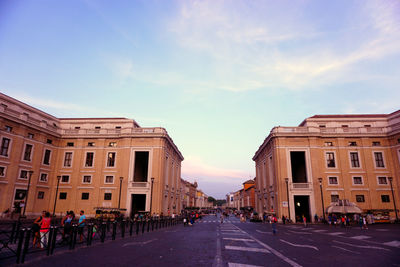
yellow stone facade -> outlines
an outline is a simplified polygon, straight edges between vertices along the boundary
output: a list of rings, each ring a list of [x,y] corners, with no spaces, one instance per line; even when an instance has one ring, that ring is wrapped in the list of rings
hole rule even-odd
[[[323,204],[325,211],[330,204],[338,199],[346,199],[354,203],[366,213],[389,213],[391,219],[395,220],[394,205],[399,209],[400,205],[399,187],[400,183],[400,111],[389,114],[363,115],[317,115],[306,119],[297,127],[274,127],[253,157],[256,167],[256,208],[259,213],[276,213],[279,217],[289,215],[294,222],[297,217],[304,215],[310,220],[314,220],[314,215],[323,216]],[[389,177],[392,178],[392,185],[395,199],[394,204]],[[322,178],[321,187],[319,178]],[[322,204],[321,191],[323,196]]]
[[[56,214],[64,213],[68,210],[78,211],[82,209],[89,215],[94,215],[96,207],[126,209],[126,215],[139,211],[151,212],[160,214],[179,213],[182,209],[180,184],[182,155],[164,128],[142,128],[134,120],[122,118],[98,118],[88,119],[84,118],[68,119],[57,118],[10,97],[0,93],[0,210],[13,209],[16,203],[24,206],[29,177],[29,171],[33,171],[26,207],[26,215],[37,215],[43,210],[53,211],[58,178],[59,182],[56,207]]]

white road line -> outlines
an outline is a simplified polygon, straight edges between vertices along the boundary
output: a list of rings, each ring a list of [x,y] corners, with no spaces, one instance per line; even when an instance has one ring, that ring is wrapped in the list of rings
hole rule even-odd
[[[320,250],[317,247],[309,245],[297,244],[291,243],[282,239],[280,239],[280,241],[290,245],[293,246],[298,247],[309,248],[314,249],[318,251]]]
[[[294,267],[302,267],[301,265],[290,259],[279,252],[266,244],[257,239],[251,235],[244,231],[240,228],[236,226],[234,227],[236,227],[249,237],[256,241],[259,244],[267,249],[273,254],[290,265]]]
[[[228,267],[261,267],[263,266],[251,265],[245,264],[233,263],[228,263]]]
[[[322,233],[320,232],[325,232],[328,230],[314,230],[311,232]]]
[[[334,240],[333,241],[333,242],[346,245],[354,247],[362,248],[373,249],[383,250],[390,251],[390,250],[385,248],[373,246],[364,246],[352,244],[338,241]]]
[[[361,236],[356,236],[350,237],[350,238],[358,240],[362,240],[371,238],[371,236],[359,235]]]
[[[400,248],[400,241],[396,240],[389,242],[382,243],[385,245],[395,247]]]
[[[260,248],[245,247],[237,246],[225,246],[225,249],[230,250],[247,251],[253,252],[257,252],[270,253],[270,251],[266,249]]]
[[[147,241],[141,242],[132,242],[126,243],[123,245],[121,246],[124,247],[125,247],[133,245],[145,245],[152,242],[158,240],[156,239],[152,239]]]
[[[326,233],[329,235],[335,236],[345,234],[344,232],[334,232],[330,233]]]
[[[257,232],[265,234],[273,234],[270,232],[263,232],[265,231],[256,230]]]
[[[361,254],[358,252],[350,250],[337,246],[331,246],[342,250],[349,252],[357,254]]]
[[[217,250],[216,255],[214,259],[213,265],[211,266],[216,267],[222,267],[223,265],[222,255],[221,248],[221,243],[220,234],[217,230],[217,245],[216,243]]]
[[[255,241],[251,239],[239,238],[232,238],[229,237],[225,238],[222,239],[226,240],[238,241],[249,242],[255,242]]]
[[[299,232],[288,230],[288,232],[291,232],[297,234],[303,234],[310,235],[313,233],[303,232]]]

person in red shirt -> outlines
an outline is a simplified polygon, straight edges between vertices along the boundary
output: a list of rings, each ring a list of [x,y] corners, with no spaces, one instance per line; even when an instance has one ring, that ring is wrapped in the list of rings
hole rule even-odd
[[[42,218],[40,232],[41,241],[40,244],[42,249],[46,247],[47,247],[47,242],[48,244],[50,226],[51,222],[50,213],[48,212],[46,212],[44,217]]]

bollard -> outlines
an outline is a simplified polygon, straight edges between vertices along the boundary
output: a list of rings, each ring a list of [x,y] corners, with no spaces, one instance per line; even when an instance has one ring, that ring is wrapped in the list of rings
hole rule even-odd
[[[16,224],[16,228],[15,232],[14,243],[13,241],[14,245],[16,243],[18,238],[20,234],[20,231],[21,223],[19,219]]]
[[[110,232],[110,220],[107,220],[107,232]]]
[[[22,253],[21,259],[21,263],[24,263],[25,257],[25,256],[27,253],[29,245],[30,240],[31,230],[29,227],[27,230],[26,228],[26,233],[24,247]]]
[[[25,229],[24,228],[21,232],[20,230],[19,236],[17,249],[16,253],[17,259],[17,264],[20,263],[20,258],[22,250],[22,246],[25,233]]]
[[[149,232],[150,226],[150,221],[148,219],[147,224],[147,232]]]
[[[57,235],[58,227],[59,226],[55,226],[53,230],[53,236],[51,240],[51,249],[50,254],[53,255],[56,244]]]
[[[142,220],[142,235],[144,233],[145,225],[146,225],[146,221],[144,220]]]
[[[154,231],[154,220],[152,218],[151,221],[152,231]]]
[[[87,232],[86,245],[89,246],[90,244],[90,239],[92,235],[93,228],[93,224],[91,223],[90,222],[87,226]]]
[[[54,227],[55,226],[50,226],[49,233],[47,237],[47,241],[46,239],[47,244],[46,251],[46,255],[48,256],[50,255],[51,245],[51,241],[53,237]]]
[[[72,243],[73,245],[73,237],[74,233],[73,235],[74,230],[73,226],[72,226],[69,233],[68,240],[69,245],[69,249],[72,250],[73,246]]]
[[[117,223],[115,220],[113,223],[112,236],[112,240],[115,240],[116,237]]]
[[[133,220],[132,219],[128,222],[130,222],[130,226],[128,227],[130,227],[129,232],[130,236],[132,236],[133,228]]]
[[[136,220],[136,235],[138,235],[139,231],[139,222],[140,221]]]
[[[101,241],[103,244],[105,239],[106,233],[106,229],[107,225],[104,221],[101,226]]]
[[[121,237],[124,238],[125,234],[125,228],[126,222],[127,221],[123,220],[121,222]]]
[[[15,234],[16,229],[16,225],[17,223],[15,220],[12,225],[12,231],[9,239],[9,243],[13,243],[14,241],[14,237],[16,233]]]
[[[74,225],[73,234],[72,249],[75,249],[76,242],[77,236],[77,227],[78,229],[77,225]]]

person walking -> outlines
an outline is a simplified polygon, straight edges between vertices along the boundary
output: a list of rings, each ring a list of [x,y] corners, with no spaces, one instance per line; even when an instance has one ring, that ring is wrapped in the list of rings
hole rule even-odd
[[[41,240],[40,245],[43,250],[46,246],[47,247],[49,237],[49,233],[51,222],[50,214],[49,212],[45,212],[45,214],[41,221],[40,234],[40,235]]]
[[[365,216],[361,219],[363,220],[363,224],[362,228],[364,229],[368,229],[367,224],[367,222]]]
[[[303,219],[304,227],[307,227],[307,219],[303,214]]]
[[[276,223],[277,225],[277,219],[274,214],[271,219],[272,231],[272,232],[274,236],[277,232]]]
[[[42,215],[35,219],[32,226],[33,240],[33,247],[41,247],[40,244],[41,243],[40,240],[41,240],[40,235],[41,224],[42,220],[45,215],[46,211],[44,211],[43,210]]]
[[[85,217],[84,212],[82,209],[80,212],[80,217],[78,223],[78,232],[80,237],[80,241],[82,244],[83,240],[83,231],[85,226],[86,216]]]

